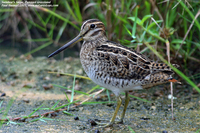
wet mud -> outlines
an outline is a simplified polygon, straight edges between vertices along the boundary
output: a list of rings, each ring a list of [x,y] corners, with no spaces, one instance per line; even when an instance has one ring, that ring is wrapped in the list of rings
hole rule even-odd
[[[51,113],[42,117],[27,118],[4,122],[1,126],[0,132],[9,133],[26,132],[24,133],[37,132],[83,132],[87,133],[98,132],[131,132],[133,129],[136,133],[153,132],[161,132],[165,133],[178,132],[196,132],[200,127],[200,95],[189,86],[183,83],[182,85],[174,85],[174,119],[172,119],[171,100],[167,97],[170,93],[169,84],[167,84],[146,90],[143,90],[130,92],[130,94],[150,101],[151,102],[146,102],[133,98],[131,98],[125,117],[123,124],[114,124],[113,127],[103,128],[98,128],[98,125],[92,124],[91,120],[95,120],[104,122],[108,122],[112,115],[116,106],[116,103],[95,104],[85,104],[74,107],[75,104],[70,105],[68,110]],[[70,99],[71,95],[70,91],[54,85],[64,86],[68,88],[72,88],[74,81],[74,77],[60,74],[61,73],[68,73],[86,76],[81,66],[79,59],[77,58],[68,57],[61,61],[40,57],[34,58],[30,56],[28,57],[10,57],[4,54],[0,54],[0,100],[1,104],[0,109],[0,119],[15,119],[29,115],[36,109],[42,106],[43,110],[39,109],[33,115],[43,114],[52,111],[50,108],[58,102],[57,107],[69,103],[66,96]],[[76,78],[76,89],[83,92],[87,92],[96,86],[93,82],[85,79]],[[105,90],[104,92],[89,100],[90,102],[95,101],[110,101]],[[88,96],[83,96],[79,99],[80,93],[75,93],[74,98],[80,100],[80,102],[88,98]],[[111,101],[115,101],[115,96],[110,92]],[[118,115],[119,117],[123,107],[121,107]],[[124,104],[124,95],[122,95],[123,101]],[[47,73],[49,72],[59,72],[57,73]],[[61,109],[68,108],[67,106]],[[99,91],[100,89],[94,90]]]

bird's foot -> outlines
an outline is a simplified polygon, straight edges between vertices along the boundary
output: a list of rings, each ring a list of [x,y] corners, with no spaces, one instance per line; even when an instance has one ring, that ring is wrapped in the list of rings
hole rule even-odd
[[[110,122],[106,123],[108,122],[99,122],[95,121],[96,125],[100,125],[97,127],[100,128],[112,127],[114,123],[117,124],[123,124],[123,120],[118,120],[120,121]]]
[[[108,127],[112,127],[112,126],[114,122],[102,122],[102,120],[91,120],[90,118],[89,122],[91,125],[92,126],[97,126],[97,128],[103,128]],[[103,119],[103,121],[104,121],[104,120]]]
[[[114,122],[118,124],[123,124],[123,120],[119,120],[119,121]]]
[[[106,123],[101,123],[97,122],[98,125],[101,125],[97,128],[101,128],[112,127],[113,125],[113,123],[112,122]]]

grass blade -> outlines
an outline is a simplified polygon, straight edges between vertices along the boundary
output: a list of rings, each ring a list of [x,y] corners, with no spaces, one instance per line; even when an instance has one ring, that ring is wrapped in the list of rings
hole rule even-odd
[[[135,133],[133,129],[129,126],[128,125],[128,129],[132,132],[130,133]]]
[[[150,103],[152,102],[145,99],[139,98],[141,97],[137,97],[133,95],[131,95],[129,94],[130,97],[137,99],[141,101]],[[123,94],[124,94],[124,93],[123,92]]]
[[[92,80],[88,77],[83,76],[74,74],[63,73],[59,73],[63,75],[71,76],[75,77],[73,76],[76,75],[77,78],[87,79],[88,80]],[[49,72],[47,73],[51,73],[58,74],[59,72]]]
[[[53,109],[57,106],[60,101],[59,99],[52,107],[51,109]]]
[[[44,48],[53,43],[51,40],[50,42],[48,42],[36,48],[29,52],[23,55],[26,56],[30,54],[34,53]]]
[[[154,15],[146,15],[142,18],[141,23],[142,26],[146,20],[153,16]]]
[[[79,102],[81,100],[76,100],[78,101],[74,101],[70,103],[60,106],[54,109],[55,110],[57,110],[67,106],[72,104],[75,103]]]
[[[46,8],[41,7],[37,6],[39,7],[35,7],[41,10],[49,13],[53,15],[61,20],[63,20],[63,21],[68,23],[78,30],[80,30],[80,28],[78,27],[70,21],[64,17],[63,17],[56,13]]]
[[[78,1],[76,0],[72,0],[72,4],[74,9],[75,9],[75,12],[79,22],[82,22],[82,16],[80,11],[80,7]]]
[[[43,104],[40,106],[28,115],[28,117],[30,117],[43,106],[45,104]]]
[[[91,104],[99,104],[112,103],[116,103],[116,101],[108,101],[104,102],[85,102],[81,104],[83,105],[85,105],[88,104],[86,105]]]
[[[54,84],[51,84],[54,86],[65,89],[73,91],[73,89],[70,89],[66,87]],[[89,94],[81,91],[74,90],[74,92],[85,95],[89,96]]]
[[[195,83],[191,81],[188,77],[179,70],[169,63],[168,64],[167,60],[164,59],[155,49],[146,42],[145,43],[145,44],[150,50],[154,52],[155,55],[156,53],[156,56],[160,58],[163,62],[170,66],[174,71],[186,81],[194,88],[200,93],[200,90]]]

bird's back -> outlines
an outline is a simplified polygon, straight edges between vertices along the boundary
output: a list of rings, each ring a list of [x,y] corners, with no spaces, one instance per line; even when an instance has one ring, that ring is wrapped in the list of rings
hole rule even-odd
[[[95,40],[97,41],[84,42],[83,47],[82,45],[80,56],[83,67],[90,78],[96,83],[102,86],[112,90],[116,89],[120,89],[120,92],[129,90],[146,88],[165,83],[170,79],[173,73],[170,68],[170,67],[165,64],[161,63],[156,63],[148,59],[148,58],[132,49],[117,43],[109,41],[99,41]]]

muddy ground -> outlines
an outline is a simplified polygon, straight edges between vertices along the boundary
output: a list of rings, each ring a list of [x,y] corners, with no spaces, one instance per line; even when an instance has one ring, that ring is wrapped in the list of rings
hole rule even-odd
[[[174,111],[174,120],[171,119],[172,116],[171,111],[171,100],[167,98],[170,93],[169,84],[160,86],[147,90],[134,91],[130,94],[147,100],[151,102],[146,102],[132,98],[131,98],[124,121],[124,124],[116,124],[112,127],[106,128],[98,128],[98,126],[92,126],[88,120],[102,120],[109,121],[116,106],[116,103],[95,104],[81,105],[73,108],[74,104],[69,107],[68,113],[72,114],[72,116],[61,111],[50,114],[43,119],[37,120],[39,117],[24,119],[13,121],[5,122],[1,125],[0,132],[9,133],[17,133],[22,132],[26,133],[37,132],[96,132],[98,131],[103,132],[131,132],[131,129],[137,133],[152,132],[166,133],[175,132],[196,132],[200,127],[200,95],[197,93],[189,86],[182,81],[183,85],[174,85]],[[50,71],[57,72],[75,74],[86,76],[81,66],[79,59],[77,58],[68,57],[61,61],[46,58],[46,57],[29,58],[21,57],[17,58],[3,54],[0,54],[0,102],[2,103],[0,107],[0,119],[10,119],[27,116],[37,108],[43,105],[42,108],[50,108],[59,100],[57,107],[68,103],[66,96],[71,97],[71,93],[65,89],[54,86],[53,84],[64,86],[71,89],[73,85],[73,77],[49,73]],[[96,86],[93,82],[85,79],[76,78],[76,89],[83,92],[87,92]],[[109,101],[106,91],[105,91],[95,97],[90,99],[89,101]],[[32,115],[42,114],[53,110],[38,110]],[[76,93],[74,97],[75,101],[79,98],[80,94]],[[79,99],[82,101],[88,98],[88,96],[84,96]],[[111,93],[111,101],[115,101],[115,97]],[[119,116],[122,111],[122,106],[118,115]],[[75,116],[79,118],[79,120],[74,120]],[[121,98],[125,98],[123,94]],[[94,90],[99,91],[100,89]]]

